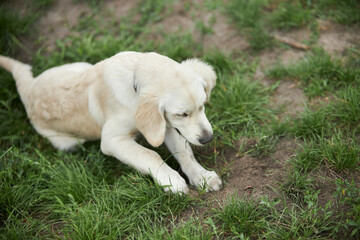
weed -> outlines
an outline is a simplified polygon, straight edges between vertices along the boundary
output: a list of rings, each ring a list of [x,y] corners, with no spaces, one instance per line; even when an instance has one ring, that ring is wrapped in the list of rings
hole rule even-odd
[[[341,132],[336,132],[331,138],[327,139],[319,139],[319,147],[321,150],[321,154],[323,158],[327,161],[330,166],[334,167],[338,170],[353,169],[357,169],[359,165],[360,161],[360,148],[356,142],[351,138],[347,139]]]
[[[352,48],[346,49],[345,53],[346,59],[346,66],[351,68],[355,69],[360,67],[360,49],[354,47]]]
[[[347,213],[350,217],[340,224],[344,224],[347,231],[347,235],[354,238],[354,239],[359,238],[360,234],[360,189],[356,185],[353,179],[351,182],[344,180],[346,181],[336,180],[337,189],[335,194],[339,199],[341,204],[345,204],[350,206],[351,210]]]
[[[339,171],[347,169],[357,169],[360,162],[359,154],[360,152],[360,148],[352,138],[347,138],[343,133],[339,132],[335,132],[332,136],[327,138],[319,136],[311,139],[307,141],[302,145],[302,149],[299,151],[294,159],[293,163],[297,170],[304,172],[312,171],[313,170],[322,163],[325,163],[329,166],[334,168]]]
[[[331,115],[333,121],[337,123],[338,127],[350,127],[355,129],[359,126],[360,116],[360,87],[356,87],[350,86],[343,90],[338,92],[336,98],[329,106],[329,111]]]
[[[142,229],[139,235],[133,236],[132,235],[131,239],[179,239],[177,240],[184,239],[190,239],[203,240],[210,239],[215,236],[210,229],[206,229],[206,227],[202,225],[199,219],[190,218],[189,220],[185,222],[181,221],[181,222],[177,224],[173,221],[168,225],[164,226],[159,223],[154,226],[149,232],[149,228]]]
[[[261,158],[265,156],[266,156],[274,151],[277,143],[278,141],[278,137],[276,136],[261,136],[256,142],[252,154],[254,156]]]
[[[331,237],[333,235],[338,231],[339,226],[337,225],[338,217],[331,210],[331,202],[328,202],[325,207],[318,206],[318,197],[319,191],[315,192],[304,194],[304,205],[294,205],[290,208],[285,208],[280,212],[276,212],[277,220],[271,223],[265,237],[272,239],[326,239],[328,238],[322,235]]]
[[[294,124],[290,130],[296,137],[305,139],[306,138],[315,138],[318,136],[324,136],[328,134],[333,124],[328,120],[328,113],[325,108],[321,108],[316,111],[313,111],[308,108],[306,108],[302,115],[294,120]]]
[[[28,215],[22,214],[14,214],[7,219],[4,223],[3,233],[0,230],[0,236],[4,239],[14,240],[21,239],[34,239],[32,240],[41,239],[49,239],[53,238],[53,234],[51,234],[51,230],[49,224],[43,221]],[[46,218],[42,220],[47,220]]]
[[[301,173],[294,168],[289,171],[286,179],[284,183],[282,183],[280,187],[281,187],[286,194],[291,200],[300,205],[304,204],[305,198],[304,200],[305,195],[309,194],[313,192],[313,185],[314,187],[313,178],[307,173]]]
[[[261,234],[265,229],[266,225],[266,221],[272,219],[271,210],[266,204],[258,204],[258,202],[250,197],[246,197],[240,198],[235,195],[228,198],[224,206],[221,206],[221,209],[217,210],[215,216],[220,222],[225,232],[230,232],[236,237],[245,239],[250,238],[255,238],[261,236]]]
[[[295,170],[300,172],[301,173],[305,173],[310,172],[316,169],[324,160],[322,156],[321,155],[321,151],[318,147],[317,142],[316,140],[311,139],[309,140],[305,140],[301,145],[301,149],[297,151],[296,156],[292,159],[291,163],[294,167]]]

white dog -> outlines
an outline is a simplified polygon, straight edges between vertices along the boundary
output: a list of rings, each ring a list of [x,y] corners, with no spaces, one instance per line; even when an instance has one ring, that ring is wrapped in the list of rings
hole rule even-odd
[[[133,167],[143,174],[150,174],[166,191],[170,190],[175,193],[188,193],[189,189],[184,179],[166,164],[157,153],[138,144],[135,140],[135,134],[139,131],[152,146],[157,147],[164,142],[175,157],[192,185],[198,187],[204,187],[206,191],[219,190],[222,184],[221,180],[215,172],[204,169],[196,160],[188,142],[197,145],[202,145],[212,140],[213,134],[211,126],[204,112],[204,104],[208,101],[210,93],[216,82],[216,76],[212,67],[197,59],[190,59],[179,63],[167,57],[154,53],[122,52],[112,57],[93,65],[86,63],[72,63],[49,69],[37,77],[33,78],[30,66],[4,56],[0,56],[0,65],[13,74],[16,81],[17,88],[31,123],[38,133],[47,138],[55,148],[62,150],[70,150],[87,140],[101,139],[101,149],[104,154],[110,155]]]

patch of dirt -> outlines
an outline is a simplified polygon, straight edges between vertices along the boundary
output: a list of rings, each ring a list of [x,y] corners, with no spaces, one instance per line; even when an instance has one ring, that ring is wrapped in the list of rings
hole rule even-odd
[[[270,198],[275,198],[277,194],[269,190],[277,188],[277,183],[284,170],[283,168],[286,163],[295,153],[298,146],[293,139],[283,138],[277,144],[274,152],[262,158],[253,157],[248,155],[242,157],[239,162],[235,162],[231,169],[233,178],[229,180],[229,187],[235,187],[243,190],[247,186],[253,186],[255,190],[255,196],[269,195]],[[256,142],[250,139],[248,148],[253,148],[255,143]],[[228,195],[232,191],[228,191]],[[237,184],[241,184],[238,187]]]
[[[242,51],[248,49],[250,45],[249,44],[244,36],[240,34],[238,29],[231,24],[229,24],[228,18],[221,14],[215,12],[216,23],[212,26],[213,32],[212,34],[208,34],[204,37],[203,42],[205,49],[211,49],[216,48],[221,49],[221,51],[229,52],[233,52]],[[211,14],[207,14],[208,16]]]
[[[104,6],[105,11],[109,11],[114,16],[117,21],[121,21],[121,18],[128,15],[136,5],[137,3],[137,1],[121,0],[109,0],[104,2]]]
[[[52,5],[48,8],[46,12],[37,22],[34,32],[36,33],[36,37],[22,37],[20,40],[28,51],[20,56],[21,60],[28,62],[31,60],[31,55],[39,49],[41,48],[46,50],[44,53],[54,51],[56,48],[56,42],[63,40],[71,34],[74,34],[73,29],[78,26],[80,21],[87,17],[98,17],[92,14],[93,10],[91,8],[85,1],[63,0],[59,1],[54,1]],[[100,8],[109,16],[113,17],[112,20],[120,21],[122,17],[127,16],[136,5],[138,1],[132,0],[133,1],[123,0],[106,0]],[[20,0],[12,0],[10,6],[10,1],[4,3],[4,5],[21,12],[22,16],[28,12],[29,5]]]
[[[272,95],[271,106],[276,109],[280,108],[284,111],[278,116],[280,120],[287,116],[293,117],[300,113],[304,111],[305,103],[307,102],[307,98],[304,94],[302,89],[298,87],[298,83],[290,80],[281,81],[277,87]],[[258,67],[255,73],[254,78],[259,81],[265,86],[269,86],[276,83],[277,79],[270,79],[265,76],[264,71],[270,66],[272,66],[277,63],[284,64],[286,65],[296,61],[301,58],[305,56],[305,51],[293,49],[289,49],[283,50],[276,49],[274,50],[266,50],[261,53]]]
[[[360,27],[347,28],[343,26],[327,21],[321,21],[319,26],[320,34],[318,41],[318,45],[322,47],[329,53],[333,55],[341,55],[347,48],[356,46],[360,41]]]
[[[299,88],[297,83],[292,81],[282,81],[278,86],[273,94],[273,98],[271,104],[275,108],[284,107],[284,112],[279,115],[279,120],[287,116],[294,117],[300,113],[304,111],[307,99],[302,90]]]
[[[231,24],[229,24],[228,18],[222,14],[214,11],[210,12],[203,8],[196,7],[197,4],[200,4],[204,1],[196,1],[197,3],[190,9],[186,9],[185,4],[182,2],[175,3],[172,9],[172,14],[166,17],[156,24],[154,27],[163,30],[167,33],[174,33],[180,31],[190,32],[195,41],[201,43],[205,49],[220,49],[225,52],[238,51],[248,49],[249,45],[244,36],[240,34],[238,30]],[[198,25],[202,23],[212,29],[211,33],[203,33],[200,28],[202,28]]]
[[[243,156],[239,156],[234,149],[225,149],[224,158],[231,162],[219,162],[217,167],[221,169],[224,168],[228,169],[227,175],[224,179],[224,185],[220,191],[206,193],[200,196],[201,199],[205,201],[206,205],[201,207],[191,208],[183,212],[180,218],[185,220],[193,216],[205,219],[208,217],[209,209],[217,208],[225,203],[228,198],[236,194],[239,196],[247,195],[257,199],[261,197],[267,196],[271,199],[277,199],[282,198],[281,194],[277,192],[279,180],[286,172],[287,161],[294,155],[299,146],[293,139],[283,138],[277,143],[275,151],[271,154],[260,159],[246,154]],[[243,151],[246,152],[254,147],[255,141],[250,139],[244,139],[239,141],[235,144],[238,147],[245,144]],[[198,197],[198,190],[191,190],[191,196]]]
[[[54,4],[50,7],[46,13],[38,22],[37,28],[39,32],[40,40],[43,46],[46,46],[46,51],[51,51],[55,50],[56,42],[57,40],[61,40],[68,36],[73,28],[78,24],[80,17],[90,13],[92,11],[87,4],[80,2],[74,5],[73,0],[63,0],[61,1],[54,1]]]

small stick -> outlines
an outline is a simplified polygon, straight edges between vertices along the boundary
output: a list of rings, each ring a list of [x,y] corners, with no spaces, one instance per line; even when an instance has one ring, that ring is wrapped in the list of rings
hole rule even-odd
[[[305,50],[305,51],[310,49],[311,48],[307,45],[300,43],[296,42],[293,40],[286,37],[282,37],[277,35],[272,36],[278,41],[291,46],[292,47],[303,50]]]

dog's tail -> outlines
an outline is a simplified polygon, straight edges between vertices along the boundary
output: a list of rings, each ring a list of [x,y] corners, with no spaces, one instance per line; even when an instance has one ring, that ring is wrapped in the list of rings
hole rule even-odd
[[[0,66],[1,66],[6,70],[12,74],[16,82],[17,89],[19,93],[21,98],[25,98],[25,92],[34,80],[33,75],[31,70],[31,66],[5,56],[0,55]]]

